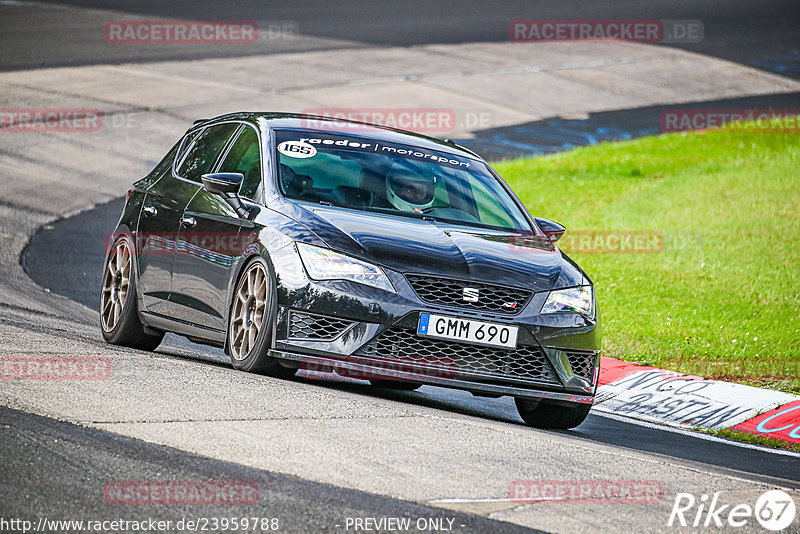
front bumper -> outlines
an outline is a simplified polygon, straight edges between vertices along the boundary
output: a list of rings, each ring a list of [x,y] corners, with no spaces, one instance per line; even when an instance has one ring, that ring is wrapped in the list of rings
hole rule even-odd
[[[535,292],[525,307],[518,313],[512,315],[441,306],[422,301],[402,274],[390,271],[386,272],[397,291],[392,293],[345,281],[314,281],[307,278],[304,269],[288,254],[284,259],[291,264],[276,261],[276,270],[279,276],[278,311],[274,349],[271,354],[288,366],[333,371],[359,378],[386,378],[455,388],[492,396],[503,395],[572,403],[593,403],[599,371],[600,325],[599,311],[594,320],[576,314],[542,315],[538,313],[547,296],[547,291]],[[416,336],[415,329],[421,311],[499,323],[513,324],[519,327],[518,349],[514,350],[488,348],[457,342],[431,340]]]

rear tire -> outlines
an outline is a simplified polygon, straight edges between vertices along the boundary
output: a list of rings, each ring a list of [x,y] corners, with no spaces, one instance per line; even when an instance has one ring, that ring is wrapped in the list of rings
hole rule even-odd
[[[373,379],[368,380],[372,386],[403,391],[413,391],[421,387],[422,384],[410,382],[395,380]]]
[[[270,357],[268,353],[272,345],[277,307],[274,277],[270,267],[264,259],[257,257],[245,267],[235,287],[229,314],[227,330],[227,347],[233,367],[239,370],[282,378],[288,378],[296,374],[297,369],[284,367],[276,358]]]
[[[163,339],[165,333],[153,334],[146,333],[139,317],[138,310],[135,270],[133,266],[134,256],[131,242],[127,236],[120,236],[115,241],[107,256],[101,289],[101,299],[100,310],[102,335],[107,343],[148,351],[154,351]]]
[[[527,425],[538,428],[561,429],[569,429],[577,427],[586,419],[592,406],[591,404],[574,404],[570,406],[551,404],[544,401],[539,402],[527,399],[515,398],[515,402],[520,415]]]

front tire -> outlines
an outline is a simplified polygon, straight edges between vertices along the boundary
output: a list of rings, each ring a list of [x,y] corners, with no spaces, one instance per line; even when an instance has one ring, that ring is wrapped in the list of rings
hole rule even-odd
[[[256,258],[247,265],[237,283],[229,313],[227,332],[227,345],[233,367],[239,370],[284,378],[292,377],[298,369],[284,367],[278,360],[268,355],[272,343],[277,306],[274,276],[268,264],[261,258]]]
[[[115,240],[112,248],[107,256],[103,277],[100,309],[102,334],[106,343],[150,351],[155,350],[163,339],[165,333],[154,334],[146,333],[139,317],[136,293],[136,279],[133,264],[134,257],[131,241],[125,236],[120,236]]]
[[[569,429],[577,427],[586,419],[592,406],[591,404],[574,404],[570,406],[551,404],[544,401],[534,401],[527,399],[515,398],[515,402],[520,415],[527,425],[538,428],[561,429]]]

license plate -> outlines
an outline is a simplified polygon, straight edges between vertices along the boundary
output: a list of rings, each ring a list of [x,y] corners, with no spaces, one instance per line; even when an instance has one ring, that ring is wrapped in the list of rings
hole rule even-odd
[[[495,347],[516,348],[518,332],[518,327],[514,326],[446,316],[436,315],[428,313],[421,313],[417,330],[417,335],[441,339],[457,341]]]

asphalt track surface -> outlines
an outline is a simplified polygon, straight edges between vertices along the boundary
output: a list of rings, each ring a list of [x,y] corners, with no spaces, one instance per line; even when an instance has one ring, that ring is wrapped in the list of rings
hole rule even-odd
[[[593,113],[582,119],[556,118],[535,121],[518,125],[479,130],[471,138],[457,139],[459,143],[471,149],[490,161],[546,154],[604,142],[629,140],[649,135],[658,135],[663,132],[660,119],[663,112],[687,108],[687,104],[673,104]],[[794,92],[698,102],[691,105],[693,107],[712,110],[717,109],[797,109],[800,104],[800,93]]]
[[[238,517],[279,518],[280,532],[341,532],[347,518],[383,516],[387,517],[430,518],[448,516],[460,532],[532,532],[527,528],[463,513],[445,511],[425,505],[307,481],[294,477],[245,467],[232,463],[210,459],[106,432],[82,427],[11,409],[0,407],[0,454],[4,460],[0,466],[2,493],[1,516],[27,519],[36,524],[41,516],[48,519],[85,518],[102,521],[118,520],[141,521],[149,517],[177,524],[181,519],[196,520],[201,517]],[[110,479],[121,481],[133,480],[188,481],[233,481],[257,485],[258,503],[232,507],[228,505],[203,506],[201,512],[197,506],[160,506],[155,512],[151,506],[104,504],[104,481]]]
[[[661,0],[638,2],[619,0],[539,2],[502,0],[492,1],[413,0],[405,2],[390,0],[335,2],[324,0],[297,2],[245,0],[232,3],[213,0],[63,0],[40,4],[32,14],[29,9],[9,10],[0,22],[0,37],[16,44],[14,52],[0,56],[0,70],[110,63],[192,59],[369,46],[409,46],[438,43],[496,42],[509,40],[509,22],[521,19],[699,19],[704,25],[704,39],[698,43],[669,45],[718,57],[794,77],[800,77],[800,10],[794,0],[751,1],[743,0],[715,0],[700,2],[681,0]],[[253,20],[266,29],[271,24],[285,22],[294,23],[302,39],[267,39],[255,45],[155,46],[109,45],[103,41],[102,29],[105,22],[121,18],[153,18],[169,19],[216,20]]]

